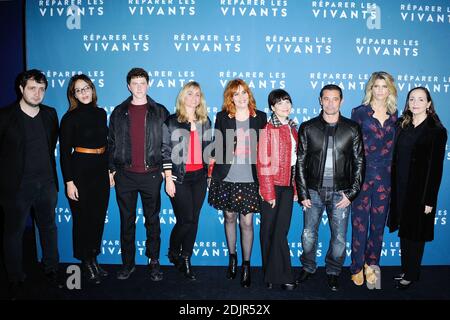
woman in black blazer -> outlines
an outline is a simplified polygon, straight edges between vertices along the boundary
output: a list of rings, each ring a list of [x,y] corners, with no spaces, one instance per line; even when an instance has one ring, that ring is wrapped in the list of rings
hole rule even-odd
[[[428,89],[420,86],[411,90],[407,96],[405,108],[402,116],[399,120],[399,127],[397,132],[392,165],[392,198],[388,223],[391,232],[398,230],[401,247],[401,273],[395,277],[398,289],[407,289],[413,281],[419,280],[421,262],[423,255],[425,242],[434,240],[434,221],[436,210],[437,198],[442,176],[447,133],[437,115]]]
[[[259,188],[256,169],[257,147],[259,132],[265,125],[267,121],[267,117],[265,113],[257,110],[253,95],[247,84],[242,79],[235,79],[228,82],[224,92],[224,101],[222,111],[216,114],[215,131],[215,162],[211,180],[208,201],[213,207],[224,212],[225,222],[225,231],[229,255],[229,264],[226,277],[233,280],[236,275],[237,264],[236,245],[236,224],[238,213],[241,233],[241,242],[243,262],[242,266],[241,283],[242,287],[249,287],[251,282],[250,273],[250,260],[254,236],[253,227],[253,212],[259,212],[260,204]]]

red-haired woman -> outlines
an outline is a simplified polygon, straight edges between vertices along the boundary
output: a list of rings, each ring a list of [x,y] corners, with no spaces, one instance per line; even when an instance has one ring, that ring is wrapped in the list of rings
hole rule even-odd
[[[226,277],[230,279],[235,279],[237,266],[236,241],[237,236],[236,225],[238,213],[241,236],[242,257],[243,261],[242,266],[241,283],[242,287],[249,287],[251,283],[250,270],[250,260],[254,237],[253,226],[253,213],[260,211],[260,203],[259,188],[256,169],[257,147],[259,131],[266,124],[267,118],[266,113],[256,110],[255,100],[251,91],[247,84],[242,79],[235,79],[228,82],[224,92],[224,101],[222,111],[216,114],[215,131],[215,161],[209,193],[208,202],[215,208],[223,211],[225,219],[225,231],[229,255],[229,264]]]

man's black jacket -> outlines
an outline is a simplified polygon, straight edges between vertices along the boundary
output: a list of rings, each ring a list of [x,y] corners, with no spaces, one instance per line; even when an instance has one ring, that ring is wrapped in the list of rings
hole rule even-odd
[[[16,102],[11,105],[0,109],[0,203],[12,198],[17,191],[22,180],[25,160],[25,131],[22,114],[19,103]],[[48,150],[51,162],[53,178],[58,191],[58,182],[56,169],[55,152],[59,129],[57,113],[54,108],[40,104],[40,113],[48,144]]]
[[[131,96],[114,109],[110,117],[108,140],[109,160],[109,169],[112,173],[118,169],[131,167],[131,150],[130,123],[128,107],[131,102],[132,98]],[[164,122],[169,115],[169,113],[165,107],[147,96],[147,110],[145,122],[145,164],[146,168],[153,168],[158,167],[162,170],[162,157],[161,153],[163,133],[162,128]]]
[[[340,115],[337,123],[335,129],[333,149],[333,166],[334,170],[333,177],[335,191],[343,191],[347,198],[351,201],[355,199],[363,182],[364,158],[364,151],[361,131],[359,125],[355,122]],[[298,190],[299,201],[311,199],[308,189],[318,190],[322,185],[326,157],[328,136],[326,134],[326,123],[321,113],[320,115],[301,124],[299,131],[298,158],[297,163],[297,175],[296,179]]]

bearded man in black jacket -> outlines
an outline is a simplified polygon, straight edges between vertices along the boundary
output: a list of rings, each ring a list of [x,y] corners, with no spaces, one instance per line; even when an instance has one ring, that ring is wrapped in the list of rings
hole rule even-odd
[[[62,288],[58,275],[59,255],[57,245],[57,229],[55,221],[55,209],[57,201],[58,181],[56,170],[55,151],[58,135],[58,117],[55,109],[42,104],[48,84],[46,77],[41,71],[34,69],[23,72],[18,78],[20,91],[22,95],[20,100],[7,107],[0,109],[0,203],[3,208],[5,216],[4,227],[4,259],[12,296],[16,294],[18,288],[22,286],[26,276],[22,267],[23,235],[29,215],[32,209],[39,232],[42,249],[42,261],[45,274],[50,283]]]

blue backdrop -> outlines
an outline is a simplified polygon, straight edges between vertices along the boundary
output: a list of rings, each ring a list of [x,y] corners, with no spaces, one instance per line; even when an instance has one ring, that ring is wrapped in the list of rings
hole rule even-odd
[[[399,110],[403,111],[407,90],[420,85],[430,88],[438,113],[446,127],[450,128],[449,92],[450,76],[448,57],[450,50],[450,5],[448,0],[379,0],[375,2],[350,1],[268,0],[78,0],[67,1],[46,0],[26,2],[26,30],[27,68],[40,68],[48,76],[49,86],[44,103],[56,107],[61,118],[68,106],[66,91],[69,78],[76,73],[85,73],[95,81],[100,104],[108,113],[129,95],[126,85],[126,75],[130,68],[138,66],[146,69],[150,75],[149,95],[173,112],[177,93],[185,82],[192,80],[200,82],[206,95],[211,120],[221,108],[223,89],[229,79],[239,77],[248,82],[253,90],[259,109],[267,111],[267,95],[273,88],[284,88],[292,95],[294,107],[293,115],[299,123],[319,114],[318,96],[321,86],[330,83],[338,84],[344,91],[343,115],[350,116],[350,109],[361,104],[365,84],[373,71],[384,70],[394,75],[399,94]],[[224,265],[228,262],[222,214],[205,203],[201,214],[199,230],[194,250],[193,265]],[[446,219],[449,206],[450,152],[446,152],[445,169],[437,210],[435,240],[426,247],[424,264],[450,264],[450,234]],[[119,212],[112,189],[100,258],[103,263],[120,263]],[[72,262],[71,213],[65,194],[61,190],[56,211],[61,261]],[[167,264],[168,237],[176,220],[167,195],[162,193],[161,225],[162,229],[161,264]],[[301,208],[296,203],[289,235],[289,242],[293,265],[298,265],[302,249],[300,237],[303,224]],[[399,265],[399,240],[396,234],[388,234],[386,229],[381,265]],[[146,263],[143,213],[139,203],[137,217],[137,263]],[[325,214],[321,223],[317,256],[319,265],[323,265],[329,239],[329,228]],[[255,214],[255,240],[252,261],[253,265],[260,265],[259,227],[260,216]],[[351,232],[349,227],[347,251],[349,257]]]

